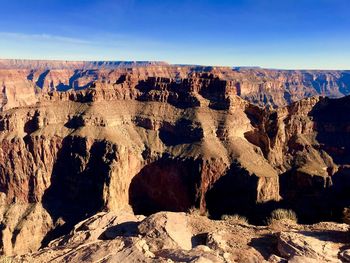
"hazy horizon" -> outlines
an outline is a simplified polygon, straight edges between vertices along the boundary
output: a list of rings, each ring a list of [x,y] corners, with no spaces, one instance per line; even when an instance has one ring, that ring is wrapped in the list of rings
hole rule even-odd
[[[175,2],[168,0],[160,1],[132,0],[80,0],[76,1],[60,0],[45,1],[41,0],[30,1],[16,0],[9,2],[1,0],[0,57],[6,59],[64,60],[73,61],[163,61],[173,64],[216,66],[258,67],[276,69],[301,69],[350,70],[350,19],[348,15],[350,8],[347,0],[305,0],[299,1],[287,0],[283,1],[271,0],[203,1],[183,0]]]
[[[84,60],[50,59],[38,59],[16,58],[6,58],[0,57],[0,60],[15,60],[30,61],[34,61],[65,62],[112,62],[110,63],[117,62],[148,62],[163,63],[167,64],[171,66],[187,66],[210,67],[218,67],[241,68],[256,68],[270,70],[278,70],[295,71],[293,70],[300,71],[350,71],[350,67],[349,69],[343,68],[345,69],[338,69],[326,68],[322,69],[312,68],[272,68],[250,65],[220,65],[198,64],[187,64],[171,63],[167,61],[144,60]]]

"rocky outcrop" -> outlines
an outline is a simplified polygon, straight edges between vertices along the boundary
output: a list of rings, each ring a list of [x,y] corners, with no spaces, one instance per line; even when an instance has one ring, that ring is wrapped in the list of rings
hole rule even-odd
[[[219,220],[210,220],[205,217],[191,214],[163,212],[154,214],[146,218],[127,213],[110,213],[101,212],[75,225],[70,233],[52,241],[47,247],[25,255],[7,258],[13,262],[124,262],[259,262],[347,262],[349,252],[346,245],[349,241],[348,226],[343,224],[327,223],[312,225],[293,225],[292,230],[290,225],[280,222],[278,227],[258,227],[247,224],[242,224]]]
[[[329,223],[322,223],[311,226],[307,226],[302,230],[297,228],[293,231],[288,231],[277,233],[277,249],[280,256],[288,260],[288,262],[348,262],[346,257],[348,252],[346,248],[349,241],[349,237],[347,234],[348,227],[344,224],[340,225]]]

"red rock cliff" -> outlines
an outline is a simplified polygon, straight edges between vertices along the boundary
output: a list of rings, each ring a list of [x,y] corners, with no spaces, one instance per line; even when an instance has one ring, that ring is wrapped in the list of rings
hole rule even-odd
[[[281,71],[252,70],[242,71],[220,68],[153,66],[131,68],[84,70],[46,70],[44,79],[36,70],[28,79],[27,70],[6,69],[2,73],[10,79],[5,81],[4,106],[0,116],[0,147],[1,239],[4,254],[21,253],[36,249],[69,228],[80,220],[101,210],[131,210],[139,214],[149,214],[160,210],[184,211],[196,206],[203,212],[208,211],[214,218],[226,213],[240,213],[260,224],[273,207],[286,206],[294,208],[306,222],[335,217],[345,203],[339,202],[338,196],[346,194],[348,167],[348,128],[350,120],[347,114],[348,97],[336,100],[317,97],[305,99],[277,109],[261,108],[241,98],[250,93],[243,83],[251,83],[245,78],[259,79],[270,78],[269,74],[279,78],[297,83],[296,76],[303,80],[308,72],[289,72],[285,77]],[[261,86],[248,85],[253,93],[256,88],[261,92],[271,84]],[[28,99],[23,99],[21,92],[26,89],[34,91]],[[27,79],[22,86],[12,81],[21,81],[22,76]],[[7,90],[17,90],[11,98]],[[27,233],[35,233],[35,240]],[[334,76],[347,73],[333,72]]]
[[[7,109],[36,103],[38,94],[43,92],[56,91],[65,91],[71,89],[80,90],[91,86],[97,81],[112,84],[116,83],[126,75],[131,79],[134,86],[141,84],[150,77],[162,78],[159,83],[166,81],[161,85],[167,85],[167,80],[174,80],[179,83],[185,80],[194,83],[200,84],[208,78],[216,79],[215,85],[233,93],[255,104],[262,106],[268,105],[275,106],[283,106],[295,101],[308,97],[319,95],[333,97],[339,97],[350,94],[350,73],[346,71],[296,71],[257,69],[245,69],[222,67],[185,66],[169,65],[163,62],[83,62],[49,61],[7,60],[0,60],[0,82],[2,92],[0,96],[0,109]]]

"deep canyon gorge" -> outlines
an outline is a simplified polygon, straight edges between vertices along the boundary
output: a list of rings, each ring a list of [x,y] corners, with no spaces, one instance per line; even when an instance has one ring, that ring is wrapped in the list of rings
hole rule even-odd
[[[222,216],[238,214],[246,217],[256,227],[266,225],[266,220],[273,210],[279,208],[295,210],[300,224],[320,224],[325,221],[342,222],[343,210],[350,205],[350,71],[281,70],[252,68],[209,67],[185,65],[172,65],[162,62],[90,62],[0,60],[0,232],[1,253],[8,256],[34,253],[33,260],[44,262],[37,250],[45,252],[48,245],[77,242],[68,233],[91,230],[91,224],[118,221],[120,214],[136,225],[139,232],[152,236],[155,219],[176,224],[161,230],[170,235],[181,221],[196,220],[183,213],[195,208],[201,216],[207,214],[216,225]],[[161,253],[149,257],[150,262],[163,257]],[[259,259],[268,260],[264,254],[255,256]],[[200,239],[201,231],[197,228],[196,237]],[[175,243],[183,237],[171,237]],[[338,226],[332,225],[334,231],[340,231]],[[182,249],[189,247],[179,241]],[[157,213],[162,211],[179,212],[173,213]],[[208,240],[216,239],[209,235]]]

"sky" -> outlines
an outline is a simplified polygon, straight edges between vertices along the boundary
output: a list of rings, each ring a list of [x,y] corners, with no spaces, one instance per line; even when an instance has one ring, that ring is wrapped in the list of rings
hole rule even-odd
[[[191,0],[164,0],[158,1],[148,0],[0,0],[0,58],[41,59],[80,60],[125,60],[129,61],[140,60],[164,61],[174,64],[188,64],[234,66],[258,66],[268,68],[295,69],[350,69],[350,0],[205,0],[201,1]]]

